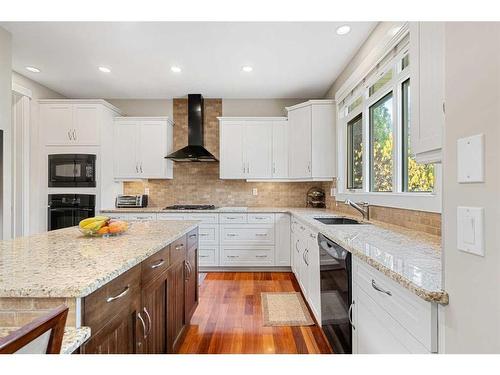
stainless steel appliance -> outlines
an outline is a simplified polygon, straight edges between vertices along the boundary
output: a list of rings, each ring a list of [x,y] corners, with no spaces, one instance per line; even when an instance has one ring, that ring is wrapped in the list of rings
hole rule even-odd
[[[115,206],[118,208],[142,208],[147,207],[148,203],[148,195],[118,195],[118,196],[115,201]]]
[[[306,197],[306,207],[321,208],[325,208],[325,193],[323,189],[317,187],[313,187],[308,190]]]
[[[352,354],[352,331],[355,327],[352,324],[352,276],[351,253],[323,235],[319,233],[318,240],[320,252],[321,305],[322,328],[335,353]]]
[[[52,154],[48,156],[48,187],[96,187],[96,155],[90,154]]]
[[[95,216],[95,195],[79,194],[50,194],[48,197],[48,230],[60,229],[78,225],[80,221],[86,218]]]
[[[173,206],[168,206],[163,209],[170,210],[211,210],[215,209],[215,205],[171,205]]]

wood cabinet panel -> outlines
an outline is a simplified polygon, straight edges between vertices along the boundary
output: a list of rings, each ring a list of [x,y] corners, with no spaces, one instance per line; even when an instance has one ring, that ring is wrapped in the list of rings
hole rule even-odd
[[[184,313],[185,305],[184,297],[185,277],[185,261],[179,261],[172,265],[167,272],[167,353],[176,353],[180,343],[180,339],[183,333],[185,326],[185,317]]]
[[[166,289],[166,272],[164,272],[165,277],[160,277],[149,284],[143,287],[142,294],[142,304],[141,309],[138,313],[145,323],[138,332],[138,340],[142,342],[142,352],[149,354],[159,354],[166,353],[167,340],[166,321],[167,296]]]
[[[150,257],[141,263],[141,272],[142,284],[145,285],[152,280],[157,277],[161,274],[164,273],[170,264],[170,246],[168,246],[163,249]]]
[[[190,247],[187,253],[186,260],[186,267],[185,296],[185,321],[187,325],[190,321],[192,316],[198,304],[198,248],[196,243],[194,246]]]

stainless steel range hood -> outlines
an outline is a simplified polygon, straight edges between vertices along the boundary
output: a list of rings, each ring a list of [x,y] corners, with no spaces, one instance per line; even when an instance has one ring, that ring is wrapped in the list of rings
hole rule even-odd
[[[188,94],[188,145],[166,156],[165,158],[178,162],[215,162],[219,161],[204,147],[204,132],[203,115],[204,111],[203,98],[201,94]]]

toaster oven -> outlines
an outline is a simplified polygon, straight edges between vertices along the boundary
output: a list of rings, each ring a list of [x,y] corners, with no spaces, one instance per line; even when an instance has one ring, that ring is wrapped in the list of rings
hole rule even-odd
[[[115,204],[116,208],[142,208],[147,207],[148,203],[148,195],[118,195],[115,201]]]

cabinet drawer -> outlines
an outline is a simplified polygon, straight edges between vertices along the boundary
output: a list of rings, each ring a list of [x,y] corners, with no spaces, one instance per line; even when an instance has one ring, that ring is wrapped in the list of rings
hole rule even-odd
[[[431,352],[437,351],[437,305],[423,300],[390,279],[372,267],[356,260],[353,272],[355,275],[355,281],[360,289],[362,290],[409,332]],[[384,292],[385,291],[391,294],[390,295]]]
[[[170,264],[174,264],[180,261],[185,260],[186,256],[187,236],[185,235],[180,238],[172,243],[170,246]]]
[[[186,216],[185,214],[171,213],[158,213],[157,215],[157,219],[160,220],[186,220]]]
[[[275,217],[274,219],[274,214],[248,214],[248,223],[260,224],[261,223],[270,224],[274,223]]]
[[[169,245],[141,263],[141,277],[143,285],[144,285],[159,275],[167,269],[170,263],[170,250]]]
[[[218,249],[216,248],[200,248],[198,255],[199,259],[199,262],[200,266],[217,266],[218,264]]]
[[[199,240],[200,244],[204,244],[217,245],[219,244],[219,225],[217,224],[201,224],[199,227]]]
[[[231,223],[236,224],[247,223],[247,214],[245,213],[230,213],[232,214],[226,213],[224,213],[220,215],[220,223]]]
[[[186,216],[186,220],[197,220],[201,222],[201,223],[212,224],[217,224],[219,221],[219,215],[214,213],[215,214],[209,213],[202,213],[198,214],[187,214]]]
[[[88,296],[84,300],[84,310],[83,325],[90,327],[93,333],[97,333],[99,329],[103,327],[112,317],[118,314],[121,310],[130,306],[137,293],[140,293],[141,269],[140,264],[130,270],[114,279]]]
[[[428,354],[429,352],[423,345],[376,302],[361,289],[358,289],[356,303],[356,318],[355,322],[357,339],[357,347],[354,348],[357,354]]]
[[[239,248],[231,247],[223,247],[221,253],[221,265],[247,266],[274,265],[274,248],[270,247],[251,248],[243,247]]]
[[[197,246],[199,241],[198,228],[196,228],[188,233],[187,236],[187,248],[190,249],[194,246]]]
[[[234,224],[236,225],[225,225],[221,227],[221,242],[226,244],[237,243],[270,244],[274,244],[274,225],[265,224],[261,225],[254,224],[240,225]]]
[[[104,216],[108,216],[111,218],[119,220],[132,221],[139,221],[156,220],[158,216],[154,213],[105,213]]]

